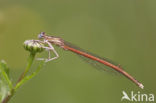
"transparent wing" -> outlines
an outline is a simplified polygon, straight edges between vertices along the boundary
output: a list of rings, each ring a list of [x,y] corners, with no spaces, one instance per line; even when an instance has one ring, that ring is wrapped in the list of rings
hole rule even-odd
[[[80,58],[91,65],[98,70],[102,71],[106,71],[110,73],[117,74],[115,75],[119,74],[120,74],[120,73],[110,67],[107,66],[97,61],[91,59],[84,56],[80,55],[77,54]],[[114,65],[122,67],[118,64],[116,63],[115,63],[110,60],[106,58],[103,58],[94,54],[84,50],[68,42],[64,41],[64,44],[72,48],[74,48],[78,50],[86,53],[101,59],[110,63]]]

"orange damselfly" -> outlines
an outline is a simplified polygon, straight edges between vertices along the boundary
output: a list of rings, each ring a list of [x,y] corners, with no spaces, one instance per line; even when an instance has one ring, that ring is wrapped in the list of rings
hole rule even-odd
[[[38,36],[39,39],[41,39],[45,40],[40,42],[44,43],[49,45],[47,47],[43,47],[49,51],[49,58],[47,59],[40,58],[40,60],[45,60],[47,62],[55,59],[59,57],[58,53],[55,50],[52,44],[54,44],[64,49],[64,50],[68,50],[73,52],[77,54],[92,60],[102,64],[105,66],[110,67],[110,69],[111,69],[118,72],[126,77],[138,86],[143,89],[144,88],[143,84],[138,81],[132,76],[130,74],[123,70],[119,64],[117,65],[112,63],[106,59],[96,56],[95,56],[90,53],[84,51],[84,50],[78,48],[74,48],[76,47],[70,44],[70,43],[63,40],[62,38],[53,36],[49,36],[44,33],[46,32],[41,32]],[[50,51],[53,51],[54,52],[56,56],[52,58],[50,58]]]

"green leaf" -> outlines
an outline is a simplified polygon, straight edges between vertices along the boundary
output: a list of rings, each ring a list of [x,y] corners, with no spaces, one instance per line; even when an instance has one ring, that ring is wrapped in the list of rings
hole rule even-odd
[[[8,83],[8,85],[11,90],[13,86],[11,81],[9,77],[9,69],[5,61],[3,59],[0,63],[0,77],[4,79],[2,79],[7,85]]]
[[[20,82],[18,82],[14,89],[15,89],[15,91],[22,85],[26,82],[32,78],[37,75],[43,66],[45,62],[41,62],[41,63],[33,73],[24,77]]]
[[[0,81],[0,101],[2,101],[8,94],[10,90],[7,84],[5,83],[1,80]]]
[[[9,67],[8,67],[6,62],[3,60],[1,60],[0,64],[3,68],[7,75],[9,76]]]
[[[7,96],[9,92],[10,94],[10,90],[11,90],[13,86],[12,87],[12,83],[9,77],[9,69],[5,61],[2,60],[0,63],[0,101],[1,101],[5,98],[6,94]]]

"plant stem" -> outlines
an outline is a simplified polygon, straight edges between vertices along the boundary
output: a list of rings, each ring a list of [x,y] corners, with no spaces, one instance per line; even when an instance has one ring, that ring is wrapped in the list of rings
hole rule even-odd
[[[31,51],[29,58],[28,59],[28,63],[26,68],[25,69],[25,70],[21,75],[18,80],[16,84],[22,80],[28,72],[32,64],[35,57],[35,53],[32,53]]]
[[[16,85],[24,78],[29,71],[35,57],[35,54],[37,53],[30,52],[30,55],[29,56],[27,65],[24,71],[19,78],[15,85],[10,91],[10,93],[8,93],[8,94],[4,99],[2,102],[3,103],[7,103],[11,98],[14,94],[16,90],[15,89]]]

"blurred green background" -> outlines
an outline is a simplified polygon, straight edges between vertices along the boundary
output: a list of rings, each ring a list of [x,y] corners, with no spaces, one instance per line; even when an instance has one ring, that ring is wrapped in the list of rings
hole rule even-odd
[[[25,40],[30,39],[37,39],[37,35],[42,31],[49,33],[47,34],[58,36],[83,48],[104,57],[106,57],[121,64],[127,72],[128,72],[144,84],[145,88],[143,91],[126,78],[119,76],[114,76],[104,72],[100,72],[84,62],[78,57],[70,52],[62,50],[61,48],[55,47],[61,57],[54,61],[46,63],[46,65],[37,76],[28,82],[21,88],[17,92],[13,98],[11,99],[9,103],[120,103],[123,90],[130,94],[131,91],[145,93],[149,94],[150,93],[156,94],[156,84],[155,80],[156,76],[156,67],[155,63],[156,59],[156,9],[156,0],[0,0],[0,59],[4,59],[8,63],[12,73],[13,80],[15,81],[26,65],[26,61],[29,53],[23,49],[22,45]],[[41,56],[45,57],[45,55],[37,54]]]

